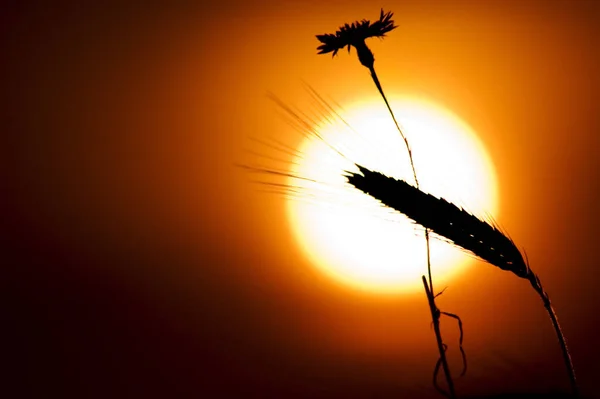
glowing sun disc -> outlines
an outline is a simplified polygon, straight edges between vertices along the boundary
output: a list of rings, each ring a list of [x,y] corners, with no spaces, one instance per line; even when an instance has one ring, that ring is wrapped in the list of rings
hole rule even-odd
[[[413,176],[405,146],[380,98],[354,104],[346,109],[343,115],[348,125],[339,120],[324,122],[317,129],[325,141],[312,137],[305,139],[298,149],[303,156],[291,170],[293,174],[316,181],[289,181],[290,185],[302,187],[300,197],[288,200],[288,215],[295,238],[310,261],[322,271],[339,282],[363,290],[390,293],[404,293],[422,290],[421,275],[426,274],[426,250],[423,229],[402,215],[384,207],[374,199],[347,184],[343,175],[344,170],[356,171],[355,162],[393,177],[403,179],[414,185]],[[452,202],[481,217],[494,216],[497,210],[497,181],[492,161],[478,137],[466,123],[449,111],[426,101],[404,98],[391,101],[391,105],[411,146],[421,190]],[[464,269],[470,259],[465,253],[446,242],[433,238],[431,242],[431,260],[435,281],[441,284]]]

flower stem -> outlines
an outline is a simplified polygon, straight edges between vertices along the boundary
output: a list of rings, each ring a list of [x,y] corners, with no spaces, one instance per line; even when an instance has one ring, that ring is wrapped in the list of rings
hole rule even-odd
[[[392,118],[399,133],[404,141],[408,153],[416,188],[420,188],[413,159],[411,147],[398,122],[397,121],[381,85],[373,65],[372,64],[369,68],[372,78],[384,101]],[[429,230],[426,227],[425,232],[427,251],[427,265],[429,286],[433,293],[433,287],[431,270],[430,257]]]
[[[434,378],[433,382],[435,387],[447,396],[453,399],[456,398],[453,381],[450,372],[445,353],[445,346],[442,340],[439,322],[440,316],[440,312],[435,303],[435,297],[431,288],[428,284],[425,276],[421,276],[426,293],[432,317],[433,325],[436,337],[437,344],[440,355],[440,361],[437,366],[436,367],[436,372],[434,372]],[[448,386],[449,393],[447,393],[438,387],[436,379],[438,367],[440,362],[441,363]]]
[[[412,155],[412,151],[408,141],[397,121],[393,112],[385,95],[377,75],[374,66],[370,66],[369,69],[373,80],[383,99],[394,122],[396,127],[405,143],[407,149],[415,183],[417,188],[419,188],[419,184],[413,159]]]
[[[441,362],[450,392],[450,398],[455,399],[454,385],[451,377],[439,326],[440,312],[435,303],[435,298],[432,277],[431,266],[429,229],[425,228],[425,232],[428,284],[423,275],[423,281],[431,311],[433,324]],[[363,63],[359,54],[362,64],[370,70],[371,76],[377,88],[385,103],[399,133],[404,141],[407,150],[415,184],[418,190],[419,184],[410,145],[399,124],[397,121],[381,85],[374,67],[374,59],[371,54],[372,63]],[[436,365],[436,372],[434,372],[434,386],[439,389],[436,382],[436,379],[438,367]],[[360,53],[359,49],[356,50]]]

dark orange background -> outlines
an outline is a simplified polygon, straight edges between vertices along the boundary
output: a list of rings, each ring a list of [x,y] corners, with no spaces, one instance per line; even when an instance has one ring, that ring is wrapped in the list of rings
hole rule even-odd
[[[0,388],[7,397],[193,397],[436,397],[429,381],[437,356],[424,297],[381,297],[344,289],[316,272],[302,257],[289,233],[282,196],[264,194],[234,163],[248,161],[248,137],[286,134],[275,107],[264,95],[269,90],[291,104],[304,96],[301,78],[340,103],[375,94],[373,83],[354,55],[317,56],[315,34],[333,32],[341,23],[377,17],[380,5],[362,1],[224,1],[172,6],[13,5],[1,14],[3,124],[2,189],[6,250],[3,257],[3,360],[10,372]],[[370,40],[382,82],[389,93],[423,96],[457,113],[481,135],[497,167],[501,194],[499,222],[526,253],[552,298],[569,343],[584,394],[594,395],[598,351],[597,243],[599,184],[600,9],[597,2],[541,1],[401,1],[381,5],[395,12],[396,29],[384,41]],[[470,370],[457,384],[459,394],[567,391],[568,383],[553,332],[541,303],[525,281],[479,262],[438,300],[440,308],[462,315]],[[443,325],[455,374],[460,368],[454,324]]]

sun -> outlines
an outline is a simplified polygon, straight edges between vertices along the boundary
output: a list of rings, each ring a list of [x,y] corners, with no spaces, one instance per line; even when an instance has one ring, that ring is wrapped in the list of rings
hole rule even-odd
[[[352,104],[343,110],[343,118],[324,119],[316,128],[322,139],[312,136],[307,136],[298,149],[302,157],[291,167],[291,173],[303,179],[289,182],[300,194],[288,200],[287,207],[291,228],[298,244],[313,265],[339,283],[364,291],[393,294],[422,291],[421,275],[426,274],[426,248],[423,230],[404,216],[383,206],[375,200],[347,184],[344,175],[345,170],[356,171],[355,162],[382,173],[414,183],[405,145],[380,98]],[[492,161],[484,146],[471,127],[450,111],[428,101],[412,98],[393,98],[390,103],[411,146],[421,190],[452,202],[481,217],[494,217],[498,208],[497,180]],[[435,235],[431,241],[431,263],[436,283],[443,284],[466,268],[472,258]]]

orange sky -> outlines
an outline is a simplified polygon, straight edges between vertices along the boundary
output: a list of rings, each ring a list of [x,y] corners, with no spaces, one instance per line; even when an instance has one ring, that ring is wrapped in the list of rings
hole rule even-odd
[[[377,17],[380,6],[394,11],[397,28],[384,41],[371,40],[379,75],[388,93],[420,96],[452,110],[477,131],[495,162],[501,192],[499,222],[528,256],[552,298],[568,340],[583,390],[589,393],[599,370],[595,363],[599,297],[595,290],[599,186],[600,115],[595,111],[599,92],[600,9],[595,2],[407,1],[377,4],[355,1],[283,1],[276,4],[262,0],[205,2],[195,6],[144,7],[130,6],[16,6],[2,16],[4,124],[3,206],[11,251],[6,256],[10,335],[15,350],[9,354],[15,381],[36,392],[40,385],[62,397],[169,396],[194,397],[214,391],[254,397],[398,397],[436,397],[429,380],[437,357],[424,296],[381,298],[339,287],[314,270],[296,249],[284,216],[284,198],[263,193],[233,163],[249,160],[250,137],[285,134],[284,124],[265,94],[271,91],[290,104],[306,105],[302,79],[341,104],[376,93],[367,71],[344,50],[335,58],[316,55],[316,34],[332,32],[344,22]],[[528,390],[538,392],[569,388],[557,343],[540,302],[526,282],[479,262],[466,279],[456,279],[437,305],[464,318],[470,373],[456,384],[459,394]],[[460,369],[454,326],[443,324],[454,371]]]

